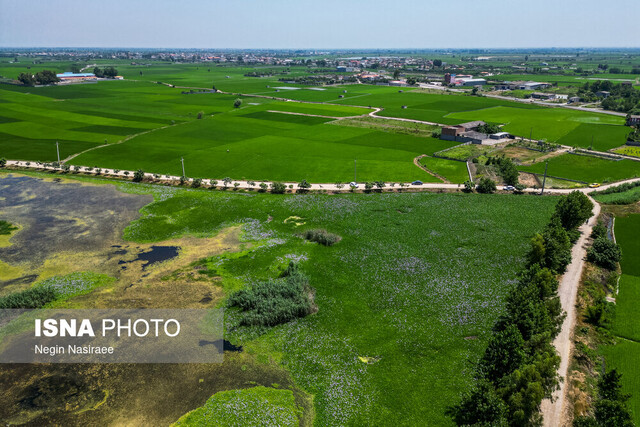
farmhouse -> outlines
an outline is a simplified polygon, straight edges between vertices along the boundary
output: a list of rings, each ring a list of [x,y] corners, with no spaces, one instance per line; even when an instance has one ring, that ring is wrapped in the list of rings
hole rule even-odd
[[[539,82],[535,82],[515,81],[506,81],[496,85],[494,90],[536,90],[545,89],[551,87],[550,83]]]
[[[482,86],[486,84],[487,83],[485,79],[477,78],[470,78],[466,77],[464,78],[457,78],[455,81],[455,85],[458,86]]]
[[[491,135],[486,133],[478,132],[478,128],[486,123],[482,121],[472,121],[474,122],[463,123],[458,125],[445,127],[442,130],[440,139],[465,143],[489,145],[496,144],[507,138],[511,138],[510,134],[506,132],[499,132]]]
[[[626,125],[629,126],[636,126],[640,125],[640,115],[631,115],[627,118],[626,123]]]
[[[97,81],[97,77],[92,73],[80,73],[64,72],[66,73],[56,74],[56,76],[60,79],[60,83],[69,83],[85,81]]]
[[[573,96],[575,97],[570,97],[568,100],[569,103],[577,103],[581,101],[581,98],[577,96]]]
[[[595,95],[600,98],[605,98],[609,97],[610,93],[609,91],[597,91]]]
[[[555,94],[542,93],[538,92],[535,92],[531,94],[532,99],[548,100],[552,100],[556,98]]]

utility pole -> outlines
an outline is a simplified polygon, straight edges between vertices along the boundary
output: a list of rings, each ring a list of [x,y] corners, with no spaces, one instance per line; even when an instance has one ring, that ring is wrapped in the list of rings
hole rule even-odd
[[[354,182],[357,183],[357,159],[354,159]]]
[[[543,180],[542,189],[540,195],[543,195],[546,181],[547,173],[548,163],[548,159],[545,164],[545,172]]]
[[[592,139],[590,147],[590,150],[594,150],[593,149],[594,135],[592,135]]]
[[[530,134],[530,138],[529,139],[531,143],[532,141],[532,129],[531,127]]]
[[[56,141],[56,145],[57,155],[58,163],[60,163],[60,158],[59,147],[59,143],[60,142]]]
[[[182,176],[185,177],[186,177],[185,173],[184,162],[184,158],[181,158],[182,170]]]

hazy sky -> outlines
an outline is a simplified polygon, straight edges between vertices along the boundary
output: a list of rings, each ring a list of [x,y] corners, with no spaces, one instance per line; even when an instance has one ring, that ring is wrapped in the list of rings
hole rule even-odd
[[[380,0],[120,0],[0,0],[0,47],[155,47],[178,48],[450,48],[473,47],[640,47],[640,0],[406,0],[400,1]]]

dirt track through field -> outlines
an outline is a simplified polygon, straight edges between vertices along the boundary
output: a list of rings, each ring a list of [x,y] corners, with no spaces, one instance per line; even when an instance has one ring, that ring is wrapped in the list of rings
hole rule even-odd
[[[586,255],[586,243],[590,236],[593,227],[596,223],[600,212],[600,205],[590,198],[594,205],[593,214],[586,224],[580,227],[581,236],[572,249],[572,260],[561,279],[558,291],[562,307],[567,314],[562,326],[561,331],[554,341],[554,345],[561,358],[558,373],[564,380],[553,396],[553,402],[547,399],[542,402],[541,409],[543,416],[543,425],[550,427],[570,426],[572,419],[572,411],[567,398],[567,385],[566,381],[573,348],[573,336],[576,320],[575,308],[578,288],[580,283]]]

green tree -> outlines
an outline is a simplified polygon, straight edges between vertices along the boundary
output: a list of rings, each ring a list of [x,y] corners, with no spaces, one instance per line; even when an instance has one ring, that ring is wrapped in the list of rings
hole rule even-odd
[[[574,191],[569,194],[562,197],[556,205],[554,216],[558,217],[563,227],[567,230],[576,229],[592,215],[593,204],[584,193],[578,191]]]
[[[104,77],[104,73],[102,69],[97,66],[93,68],[93,73],[96,77],[100,78]]]
[[[274,194],[284,194],[286,190],[286,186],[284,183],[278,182],[272,182],[271,185],[271,193]]]
[[[543,235],[545,251],[545,261],[543,265],[552,270],[558,273],[563,273],[571,260],[571,241],[566,231],[561,225],[560,221],[555,217],[544,231]]]
[[[489,178],[485,177],[483,177],[480,181],[476,187],[476,190],[480,193],[490,194],[495,192],[497,187],[495,182]]]
[[[469,193],[473,192],[476,186],[475,182],[474,182],[470,180],[466,180],[464,183],[464,190],[462,191]]]
[[[18,75],[18,79],[23,85],[28,86],[34,86],[36,83],[34,76],[30,73],[21,73]]]
[[[145,174],[143,170],[142,169],[138,169],[138,170],[134,172],[133,181],[136,182],[141,182],[144,178]]]
[[[301,191],[304,192],[311,188],[311,184],[306,181],[306,179],[303,179],[298,185],[299,190],[303,190]]]
[[[118,75],[117,69],[112,66],[106,66],[103,71],[104,77],[111,78],[112,78]]]
[[[517,167],[510,158],[501,158],[499,161],[499,172],[501,176],[506,184],[514,186],[519,183],[519,173]]]
[[[225,188],[230,184],[232,183],[232,179],[230,177],[226,177],[223,179],[223,183]]]
[[[7,162],[8,161],[4,158],[0,158],[0,167],[5,167]]]
[[[233,104],[234,108],[239,108],[242,104],[242,100],[240,99],[236,99]]]
[[[592,231],[591,236],[594,240],[600,238],[606,238],[607,236],[607,228],[603,223],[603,222],[599,220],[597,224],[593,227]]]
[[[520,366],[526,357],[524,341],[520,332],[515,325],[508,325],[505,329],[494,333],[490,339],[486,350],[479,364],[479,368],[485,377],[495,384],[506,375],[510,374]]]
[[[617,244],[605,237],[597,237],[594,241],[592,246],[587,250],[587,260],[601,267],[611,270],[616,270],[618,262],[619,262],[622,256],[621,249],[618,244]]]
[[[34,76],[36,83],[43,85],[53,84],[59,82],[60,80],[53,71],[49,70],[43,70],[36,73]]]
[[[462,402],[446,410],[446,414],[449,415],[458,426],[506,426],[506,407],[500,396],[498,396],[492,384],[485,380],[480,380],[472,389],[463,396]]]

